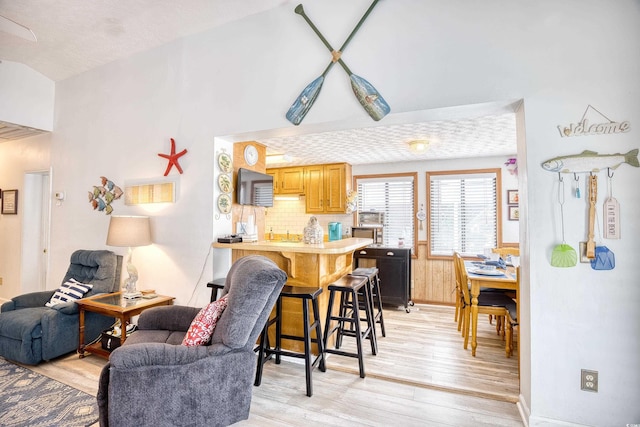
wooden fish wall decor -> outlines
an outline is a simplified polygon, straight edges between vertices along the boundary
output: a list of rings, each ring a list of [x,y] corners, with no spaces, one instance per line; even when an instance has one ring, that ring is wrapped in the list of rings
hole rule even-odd
[[[113,212],[113,208],[110,204],[115,200],[120,199],[123,193],[122,189],[109,180],[105,177],[101,176],[101,186],[93,186],[93,190],[89,191],[88,194],[89,201],[94,209],[109,215]]]
[[[567,173],[585,173],[598,172],[604,169],[617,169],[621,164],[626,163],[635,167],[640,167],[638,157],[639,149],[636,148],[624,154],[619,153],[611,154],[602,154],[592,151],[586,150],[579,154],[555,157],[542,163],[542,168],[550,172]]]

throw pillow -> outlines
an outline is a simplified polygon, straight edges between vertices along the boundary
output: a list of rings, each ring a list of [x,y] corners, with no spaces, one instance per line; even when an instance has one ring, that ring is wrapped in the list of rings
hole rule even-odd
[[[210,303],[202,309],[200,311],[193,320],[183,340],[182,345],[189,346],[197,346],[206,344],[209,340],[213,332],[218,321],[227,305],[227,294],[225,296],[216,301]]]
[[[92,284],[83,284],[72,278],[67,282],[63,283],[59,289],[54,294],[51,298],[45,305],[49,307],[52,307],[58,304],[63,303],[76,301],[83,298],[85,294],[91,290],[93,286]]]

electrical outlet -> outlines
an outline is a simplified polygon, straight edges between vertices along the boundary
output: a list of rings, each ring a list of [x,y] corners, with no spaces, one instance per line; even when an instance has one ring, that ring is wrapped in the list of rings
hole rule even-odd
[[[581,369],[581,390],[585,391],[598,392],[598,371],[596,371]]]
[[[2,277],[0,277],[0,285],[2,285]]]

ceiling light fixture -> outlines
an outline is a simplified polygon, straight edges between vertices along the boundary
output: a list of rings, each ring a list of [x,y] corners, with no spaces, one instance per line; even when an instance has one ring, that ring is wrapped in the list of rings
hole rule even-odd
[[[430,141],[422,139],[424,140],[413,140],[408,143],[411,150],[412,151],[417,153],[421,153],[426,151],[428,147]]]

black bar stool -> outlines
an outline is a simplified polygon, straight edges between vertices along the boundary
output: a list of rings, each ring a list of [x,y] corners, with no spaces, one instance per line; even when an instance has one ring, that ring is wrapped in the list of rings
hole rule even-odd
[[[223,289],[225,285],[226,280],[226,276],[221,278],[217,278],[212,280],[213,281],[208,282],[207,287],[211,288],[211,293],[210,302],[214,302],[217,298],[218,290]]]
[[[325,355],[319,314],[318,297],[322,292],[322,288],[304,287],[285,285],[282,290],[276,304],[276,313],[274,317],[268,320],[261,334],[259,343],[256,349],[258,353],[258,359],[254,386],[260,386],[263,366],[275,354],[275,364],[280,364],[281,355],[305,359],[306,396],[312,396],[312,371],[316,364],[323,373],[326,369],[325,362]],[[303,311],[303,327],[304,337],[282,334],[282,298],[294,298],[301,299]],[[281,339],[304,341],[304,353],[283,350],[281,347]],[[270,346],[268,334],[269,326],[276,324],[276,333],[274,346]],[[318,354],[312,361],[312,343],[316,343],[318,350]],[[311,301],[314,322],[310,321],[308,302]],[[314,330],[316,338],[310,336]]]
[[[365,377],[362,343],[363,339],[370,339],[372,354],[377,355],[377,345],[375,336],[372,305],[367,302],[370,298],[368,278],[357,276],[346,275],[328,286],[330,293],[324,334],[325,352],[344,356],[358,358],[360,378]],[[357,349],[356,353],[340,350],[343,336],[355,337]],[[340,305],[337,316],[333,314],[333,305],[336,292],[340,292]],[[364,300],[365,317],[361,318],[358,295],[363,290]],[[335,349],[328,348],[329,337],[336,333],[335,344]],[[363,331],[361,325],[362,320],[366,320],[366,326]],[[337,325],[331,328],[331,320],[337,321]]]
[[[386,332],[384,322],[380,288],[380,281],[378,273],[379,271],[377,267],[360,267],[353,270],[350,274],[353,276],[363,276],[368,278],[371,291],[372,302],[374,306],[374,315],[375,323],[380,324],[381,333],[383,337],[386,337]]]

